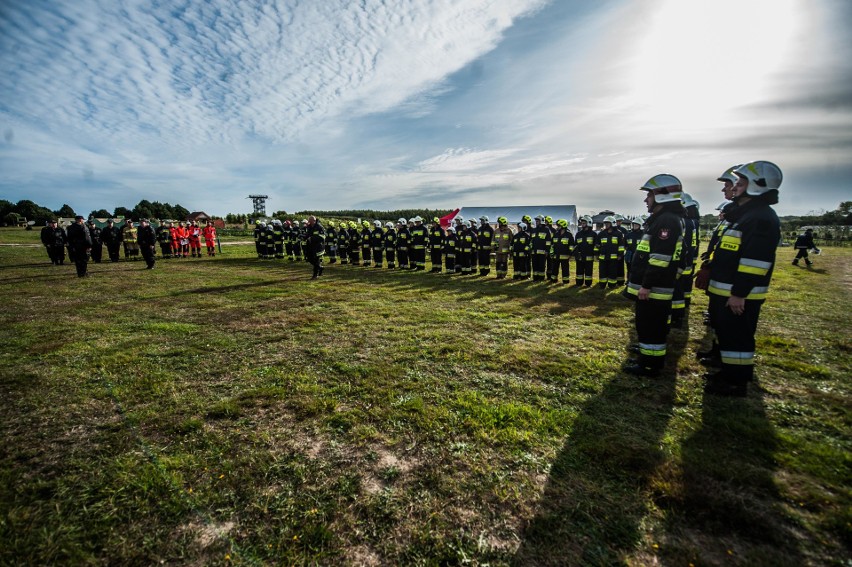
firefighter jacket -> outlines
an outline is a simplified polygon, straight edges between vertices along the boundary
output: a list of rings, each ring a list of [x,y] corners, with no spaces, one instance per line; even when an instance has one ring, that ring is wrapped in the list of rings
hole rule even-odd
[[[215,241],[217,236],[215,227],[211,224],[209,224],[203,229],[202,233],[206,242],[211,243]],[[283,236],[283,230],[282,233]]]
[[[101,237],[103,243],[109,245],[114,243],[116,244],[120,242],[122,237],[120,229],[114,225],[111,227],[108,225],[102,230]]]
[[[798,236],[794,244],[794,249],[801,249],[810,250],[816,248],[813,238],[813,233],[806,233]]]
[[[551,228],[543,224],[534,228],[530,234],[531,240],[531,251],[533,255],[548,254],[552,245],[552,232]]]
[[[360,235],[361,248],[364,249],[371,248],[371,244],[372,232],[370,228],[364,228],[361,230]]]
[[[321,223],[317,220],[314,224],[307,227],[304,234],[304,239],[308,249],[312,253],[318,256],[323,255],[325,251],[325,241],[326,237],[325,230]]]
[[[327,244],[336,248],[338,245],[338,233],[336,227],[329,227],[326,231],[326,240]]]
[[[511,252],[512,248],[512,242],[514,234],[509,226],[505,225],[498,225],[494,233],[494,247],[497,254],[507,254]]]
[[[408,227],[403,225],[398,229],[396,242],[397,250],[400,251],[407,252],[409,248],[410,241],[411,235]]]
[[[443,249],[444,253],[447,258],[455,258],[458,242],[458,237],[454,231],[452,232],[447,232],[444,238],[443,245]]]
[[[384,234],[382,229],[377,227],[372,230],[371,235],[371,246],[374,252],[379,253],[383,252],[384,242]]]
[[[759,197],[752,197],[748,202],[733,209],[729,214],[726,210],[726,218],[730,224],[724,231],[714,252],[710,266],[710,280],[707,293],[727,297],[732,295],[750,300],[762,300],[766,298],[774,266],[776,249],[780,240],[780,222],[769,202]]]
[[[575,245],[575,238],[567,228],[560,228],[553,234],[552,257],[558,260],[569,260],[572,256]]]
[[[421,223],[422,224],[417,224],[411,229],[410,234],[411,247],[414,249],[425,249],[428,239],[428,234],[427,227]]]
[[[133,249],[137,246],[137,229],[130,223],[126,223],[122,229],[122,240],[128,248]]]
[[[684,218],[684,227],[682,252],[680,262],[679,273],[686,276],[691,276],[693,273],[693,263],[694,259],[692,246],[694,237],[695,237],[694,226],[690,218]]]
[[[275,244],[283,244],[284,240],[284,230],[282,225],[278,224],[272,224],[272,242]]]
[[[157,229],[156,233],[157,241],[163,244],[170,244],[172,239],[171,234],[169,227],[164,225],[160,225]]]
[[[635,299],[640,288],[650,289],[650,299],[670,301],[673,296],[683,244],[684,219],[681,202],[661,203],[661,208],[648,218],[641,238],[637,245],[630,267],[630,271],[625,295]]]
[[[255,243],[260,241],[260,236],[261,232],[265,229],[258,224],[259,225],[256,225],[253,232],[254,239]],[[173,230],[177,230],[174,227]]]
[[[64,247],[68,242],[67,233],[62,227],[58,226],[54,229],[51,228],[47,236],[48,241],[47,245],[51,246],[55,246]]]
[[[442,248],[444,239],[444,231],[439,223],[435,223],[432,227],[429,232],[429,245],[433,250]]]
[[[575,236],[575,256],[585,260],[592,260],[594,253],[596,237],[597,236],[594,230],[590,227],[588,227],[579,229]]]
[[[395,229],[389,228],[383,236],[383,241],[385,250],[396,250],[397,233]]]
[[[595,252],[599,260],[616,260],[623,257],[625,251],[624,236],[622,232],[613,226],[609,230],[603,229],[598,233],[595,242]]]
[[[339,251],[348,251],[350,245],[349,238],[348,229],[341,227],[337,234],[337,243]]]
[[[631,253],[635,252],[637,246],[643,235],[643,229],[635,229],[628,232],[625,238],[625,253]]]
[[[471,227],[465,227],[462,231],[458,232],[457,235],[459,242],[459,248],[461,252],[470,253],[475,249],[476,240],[477,236]]]
[[[477,246],[479,250],[491,250],[494,244],[494,230],[491,226],[486,224],[485,226],[481,226],[477,238]]]
[[[146,226],[140,226],[138,230],[137,241],[140,247],[147,247],[149,248],[155,246],[157,239],[153,228],[150,224]]]
[[[524,230],[521,230],[512,237],[512,252],[515,257],[525,257],[530,255],[531,249],[531,244],[532,240],[530,234]]]
[[[100,246],[102,243],[102,237],[101,239],[102,230],[96,226],[92,225],[89,225],[88,228],[92,240],[93,246]]]
[[[92,240],[88,228],[83,224],[75,222],[68,227],[67,234],[67,245],[70,250],[77,252],[83,252],[92,247]]]
[[[350,228],[348,232],[349,237],[350,249],[359,253],[361,246],[361,235],[357,228]]]

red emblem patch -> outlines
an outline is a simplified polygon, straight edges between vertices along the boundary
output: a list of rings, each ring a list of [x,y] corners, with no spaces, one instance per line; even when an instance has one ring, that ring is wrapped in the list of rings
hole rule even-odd
[[[659,231],[659,236],[658,234],[659,239],[664,240],[668,238],[669,236],[669,229],[664,228]]]

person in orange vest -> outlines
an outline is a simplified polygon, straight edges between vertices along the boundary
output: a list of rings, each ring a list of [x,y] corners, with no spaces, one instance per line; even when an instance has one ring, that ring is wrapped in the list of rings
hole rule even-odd
[[[179,249],[178,256],[182,256],[184,258],[188,258],[189,246],[189,232],[186,226],[186,222],[181,221],[177,229],[178,241]]]
[[[169,230],[171,241],[172,255],[176,258],[180,258],[180,241],[178,228],[174,222],[169,222]]]
[[[204,238],[208,256],[215,256],[215,244],[217,236],[215,227],[212,221],[207,223],[202,232]]]
[[[201,230],[196,220],[187,225],[187,237],[192,257],[201,258]]]

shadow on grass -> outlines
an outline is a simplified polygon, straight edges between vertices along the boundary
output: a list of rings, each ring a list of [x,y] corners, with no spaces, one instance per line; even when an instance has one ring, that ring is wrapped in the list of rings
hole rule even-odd
[[[684,442],[682,452],[682,493],[677,498],[668,498],[657,503],[667,512],[669,534],[673,536],[661,555],[672,560],[672,564],[694,561],[700,558],[711,563],[734,563],[758,565],[798,566],[806,563],[796,545],[795,526],[790,525],[782,508],[783,502],[773,478],[777,464],[774,456],[779,443],[773,427],[766,417],[760,389],[752,385],[752,393],[748,399],[728,399],[705,395],[703,400],[701,427]]]

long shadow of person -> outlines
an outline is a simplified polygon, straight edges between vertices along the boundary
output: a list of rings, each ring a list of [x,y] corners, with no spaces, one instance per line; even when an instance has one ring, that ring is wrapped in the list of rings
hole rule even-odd
[[[618,375],[596,396],[584,405],[568,439],[555,459],[536,516],[523,528],[522,541],[512,563],[520,565],[607,565],[621,562],[626,553],[634,549],[641,536],[640,524],[647,511],[647,486],[650,475],[665,458],[660,441],[671,416],[675,386],[675,374],[667,370],[660,378],[646,379]]]
[[[748,399],[729,399],[704,395],[701,427],[684,442],[682,449],[682,497],[659,503],[666,512],[670,540],[660,554],[681,564],[699,560],[710,564],[723,563],[779,565],[802,565],[804,561],[795,543],[794,531],[781,508],[782,500],[773,478],[776,462],[775,456],[778,440],[773,427],[766,417],[760,388],[751,386],[752,393]],[[700,541],[700,550],[694,547]]]

